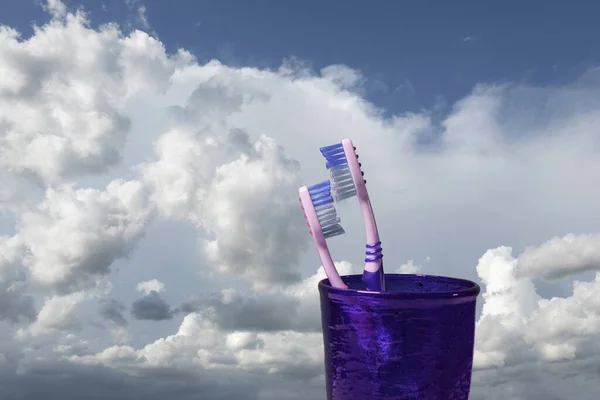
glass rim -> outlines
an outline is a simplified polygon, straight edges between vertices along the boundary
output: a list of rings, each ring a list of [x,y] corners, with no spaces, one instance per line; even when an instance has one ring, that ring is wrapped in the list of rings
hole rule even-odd
[[[418,274],[385,274],[386,277],[396,277],[413,278],[418,277],[422,278],[423,283],[430,282],[447,283],[457,284],[462,287],[454,290],[418,291],[395,291],[373,292],[365,290],[335,288],[330,285],[328,278],[319,281],[318,288],[320,292],[324,292],[342,295],[388,299],[453,299],[478,296],[481,290],[480,286],[476,283],[470,280],[459,278],[438,275]],[[346,285],[349,280],[361,280],[362,274],[346,275],[340,276]]]

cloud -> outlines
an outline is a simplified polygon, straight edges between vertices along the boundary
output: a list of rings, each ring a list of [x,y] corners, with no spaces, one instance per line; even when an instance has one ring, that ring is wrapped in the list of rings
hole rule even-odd
[[[274,331],[292,328],[298,305],[291,297],[274,294],[255,294],[247,295],[239,294],[233,289],[222,289],[220,293],[203,296],[203,298],[188,301],[181,306],[181,310],[186,313],[197,312],[210,308],[215,310],[215,322],[220,329],[232,331],[238,330],[251,331]]]
[[[47,2],[41,6],[55,18],[63,18],[68,14],[68,10],[64,3],[59,0],[47,0]]]
[[[231,289],[223,289],[219,294],[185,303],[180,310],[186,314],[176,334],[170,335],[140,348],[128,346],[113,346],[95,354],[70,356],[69,360],[74,363],[86,365],[100,365],[137,374],[152,368],[163,368],[167,366],[189,370],[208,371],[231,369],[248,373],[286,376],[292,381],[306,381],[305,393],[315,388],[320,394],[322,383],[322,337],[320,331],[320,315],[313,311],[319,307],[317,283],[326,276],[321,266],[317,273],[292,286],[273,288],[271,292],[260,295],[242,295]],[[363,268],[342,261],[335,264],[341,274],[359,273]],[[273,383],[271,388],[265,388],[267,392],[281,393]]]
[[[299,186],[299,164],[286,156],[282,148],[271,138],[264,135],[253,141],[246,133],[236,130],[225,131],[222,136],[198,136],[186,129],[179,128],[165,133],[156,143],[155,148],[159,157],[158,161],[140,166],[144,179],[153,189],[153,198],[159,210],[165,215],[191,220],[210,232],[212,237],[205,240],[202,245],[208,271],[248,278],[256,285],[266,285],[270,283],[291,283],[300,279],[295,266],[308,240],[305,230],[296,223],[298,214],[297,200],[294,192]],[[199,108],[198,115],[207,111]]]
[[[252,295],[237,294],[234,289],[224,289],[218,294],[184,303],[181,307],[182,312],[187,313],[177,333],[138,349],[128,346],[115,346],[93,355],[70,357],[73,362],[87,364],[97,364],[119,368],[135,365],[140,368],[174,365],[184,368],[238,368],[252,373],[261,372],[289,375],[297,379],[316,379],[321,377],[322,353],[322,342],[320,314],[313,311],[320,308],[317,283],[326,277],[321,266],[315,274],[292,286],[275,288],[270,291]],[[342,275],[360,273],[363,266],[354,266],[347,262],[337,262],[336,267]]]
[[[93,189],[75,189],[70,186],[62,186],[57,189],[49,189],[43,202],[34,209],[21,215],[18,224],[18,236],[26,244],[27,252],[23,261],[30,275],[32,282],[39,286],[58,293],[68,293],[72,291],[93,287],[98,279],[108,274],[112,264],[116,259],[126,257],[141,238],[152,215],[152,209],[148,203],[148,198],[145,188],[140,182],[116,180],[110,183],[104,191]]]
[[[287,283],[299,280],[299,275],[292,269],[283,266],[294,266],[298,262],[299,249],[304,247],[305,232],[299,230],[295,222],[298,214],[295,196],[289,191],[298,185],[298,164],[284,155],[283,151],[272,139],[262,136],[251,148],[248,155],[242,155],[239,159],[218,168],[212,185],[205,195],[205,217],[207,222],[205,226],[215,233],[217,239],[207,242],[204,248],[209,262],[220,271],[228,273],[246,275],[258,285],[279,282]],[[294,245],[298,241],[300,245]]]
[[[600,234],[593,234],[581,235],[569,234],[562,237],[555,237],[538,247],[528,247],[519,257],[518,270],[518,274],[522,276],[537,277],[541,277],[547,279],[553,279],[562,278],[569,275],[587,271],[600,269]]]
[[[321,69],[321,76],[326,79],[332,81],[337,87],[342,88],[346,88],[350,89],[358,86],[364,83],[363,80],[362,74],[358,71],[347,66],[343,65],[331,65]]]
[[[71,331],[79,331],[82,327],[81,322],[75,312],[79,304],[85,300],[87,296],[84,292],[77,292],[63,296],[53,296],[46,299],[35,321],[26,328],[19,329],[17,333],[18,338],[36,337],[46,335]]]
[[[145,293],[147,296],[149,293],[153,291],[157,293],[162,293],[160,292],[166,291],[164,283],[156,279],[151,279],[153,280],[139,282],[136,286],[136,290]]]
[[[107,399],[124,400],[141,396],[150,400],[157,400],[172,396],[178,399],[189,400],[200,397],[221,400],[239,398],[258,400],[259,385],[267,382],[254,382],[237,377],[235,372],[226,378],[218,371],[206,371],[202,376],[184,371],[179,371],[175,374],[171,368],[156,369],[137,376],[128,375],[116,370],[99,366],[90,366],[75,364],[62,360],[46,360],[27,367],[23,374],[9,373],[0,374],[0,397],[7,400],[14,400],[20,398],[59,398],[67,400],[86,399]],[[231,384],[233,378],[235,385]]]
[[[211,318],[211,309],[201,313],[191,313],[185,317],[177,333],[161,339],[140,349],[135,349],[128,346],[114,346],[94,355],[76,356],[68,358],[73,362],[88,365],[104,365],[119,369],[135,367],[139,368],[173,366],[180,368],[210,369],[219,368],[238,368],[252,373],[257,372],[291,374],[298,377],[313,378],[320,375],[322,337],[320,333],[305,333],[286,331],[255,333],[247,331],[236,331],[223,335]]]
[[[517,262],[511,255],[512,248],[501,247],[496,249],[489,250],[482,256],[477,267],[477,271],[485,286],[485,291],[482,295],[484,302],[481,316],[477,326],[476,351],[474,365],[479,368],[496,367],[501,367],[510,361],[509,357],[521,357],[527,349],[517,347],[519,337],[525,328],[527,318],[537,307],[537,303],[541,298],[536,294],[534,284],[529,280],[519,280],[514,277],[514,272]],[[524,342],[520,343],[525,346]]]
[[[101,304],[100,313],[101,316],[110,321],[119,327],[128,327],[128,322],[123,313],[127,309],[124,305],[118,301],[114,299],[110,299],[105,301]]]
[[[156,33],[151,27],[149,23],[147,13],[147,9],[145,5],[141,1],[137,0],[125,0],[125,4],[130,11],[134,11],[135,15],[134,21],[127,21],[127,25],[130,27],[134,26],[138,26],[145,31],[149,32],[155,37],[159,37]]]
[[[404,274],[415,274],[420,272],[422,267],[420,265],[416,265],[413,260],[409,260],[404,264],[403,264],[398,268],[398,272]]]
[[[5,288],[0,294],[0,320],[7,320],[16,323],[22,321],[34,321],[36,318],[35,302],[32,296],[23,295],[19,293],[11,292]]]
[[[146,7],[145,6],[141,6],[137,8],[138,20],[142,27],[148,30],[150,27],[148,20]]]
[[[298,332],[320,332],[321,328],[320,314],[313,312],[320,307],[317,286],[319,281],[326,278],[323,268],[319,267],[316,273],[293,285],[283,288],[277,287],[255,293],[238,293],[235,289],[229,288],[223,289],[219,292],[193,299],[182,304],[180,308],[183,313],[200,312],[211,310],[211,318],[219,329],[230,332],[234,331],[267,332],[292,330]],[[361,273],[362,268],[344,261],[335,263],[337,271],[342,275]]]
[[[298,60],[288,60],[278,69],[236,68],[214,61],[200,65],[184,50],[169,55],[163,43],[140,30],[125,34],[115,25],[94,29],[82,12],[71,13],[56,1],[47,4],[55,17],[24,40],[8,27],[0,31],[0,76],[11,78],[0,81],[0,200],[18,224],[0,239],[0,316],[2,323],[0,397],[81,397],[94,392],[100,398],[132,398],[157,396],[268,399],[323,397],[322,348],[316,284],[323,275],[305,229],[295,194],[298,185],[322,180],[324,169],[317,148],[352,136],[361,156],[385,246],[387,272],[415,272],[415,261],[431,256],[426,272],[482,279],[483,305],[477,328],[473,399],[505,399],[568,398],[595,399],[598,387],[598,277],[572,284],[572,292],[559,298],[536,286],[536,277],[550,279],[597,269],[593,233],[600,230],[593,217],[600,197],[597,127],[600,121],[599,69],[563,86],[480,85],[443,115],[439,110],[388,116],[361,95],[362,74],[345,66],[332,66],[316,72]],[[198,286],[197,296],[181,306],[183,322],[172,332],[176,319],[153,326],[152,335],[136,317],[167,320],[175,311],[161,298],[159,281],[141,288],[146,295],[133,303],[134,317],[127,326],[134,343],[124,344],[111,329],[100,332],[85,318],[89,299],[108,298],[99,286],[114,286],[110,298],[122,298],[145,276],[165,276],[164,281],[178,285],[171,301],[181,303]],[[197,231],[198,249],[187,265],[168,263],[163,267],[142,261],[173,253],[168,246],[180,239],[166,229],[160,246],[146,251],[135,264],[129,260],[154,218],[191,225]],[[342,273],[360,273],[364,231],[355,201],[339,207],[347,234],[330,243]],[[107,299],[101,306],[102,315],[118,328],[125,328],[122,305]],[[512,250],[557,237],[516,257]],[[567,232],[593,232],[588,235],[557,236]],[[37,316],[34,299],[41,299]]]
[[[86,15],[81,11],[68,14],[64,4],[57,0],[52,0],[45,4],[53,17],[49,23],[41,27],[36,27],[35,34],[26,40],[20,40],[18,31],[4,26],[0,29],[0,57],[3,61],[0,68],[0,75],[9,79],[0,80],[0,165],[2,169],[34,181],[50,183],[86,174],[106,172],[108,168],[121,160],[127,134],[131,127],[131,121],[124,113],[123,107],[128,95],[142,86],[152,90],[161,79],[160,74],[165,73],[170,76],[178,64],[190,62],[191,56],[183,51],[171,58],[165,54],[161,44],[144,33],[136,31],[124,38],[116,25],[105,25],[98,31],[89,30]]]
[[[516,276],[516,268],[522,259],[511,256],[511,248],[501,247],[496,249],[488,250],[480,260],[477,269],[485,285],[483,312],[477,324],[474,366],[476,370],[474,377],[475,391],[495,387],[487,396],[494,393],[497,399],[501,393],[515,392],[515,398],[546,398],[557,393],[566,393],[567,387],[574,388],[577,384],[574,376],[580,377],[584,382],[597,374],[595,365],[600,359],[596,344],[600,331],[600,303],[595,299],[600,287],[600,272],[592,282],[574,282],[572,296],[547,299],[540,297],[531,279]],[[542,252],[547,246],[546,242],[537,248],[529,248],[529,252]],[[540,387],[534,391],[527,388],[533,379]],[[587,386],[582,393],[582,398],[593,398]],[[554,258],[546,258],[551,269],[555,262]],[[556,387],[552,380],[562,381],[564,386]],[[539,258],[537,268],[543,269],[543,260]],[[544,389],[546,383],[551,386]]]
[[[110,28],[90,37],[85,27],[83,14],[65,14],[64,4],[51,0],[49,7],[56,19],[50,24],[38,29],[35,35],[23,42],[19,42],[17,32],[4,27],[0,30],[0,56],[3,61],[0,74],[11,79],[2,79],[0,86],[0,133],[0,166],[21,175],[46,182],[55,182],[65,177],[83,173],[100,172],[120,159],[126,133],[130,127],[130,120],[122,114],[121,108],[126,86],[123,79],[118,78],[120,54],[110,52],[111,44],[119,40],[118,31]],[[90,47],[93,41],[95,50]]]
[[[147,294],[141,298],[134,301],[131,307],[131,312],[134,317],[139,320],[150,320],[157,321],[171,319],[178,310],[172,310],[169,304],[160,296],[158,292],[152,290]]]
[[[36,311],[33,297],[25,293],[25,287],[26,277],[25,272],[20,261],[24,254],[24,248],[18,237],[0,236],[0,320],[6,320],[16,323],[23,321],[34,321],[36,318]]]

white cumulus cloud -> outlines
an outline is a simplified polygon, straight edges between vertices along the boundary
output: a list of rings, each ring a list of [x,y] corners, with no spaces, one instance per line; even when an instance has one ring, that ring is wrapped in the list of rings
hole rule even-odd
[[[386,272],[423,273],[417,260],[426,260],[426,273],[472,278],[482,283],[481,310],[477,323],[472,399],[500,399],[597,398],[600,326],[597,211],[600,195],[597,127],[600,123],[600,72],[595,68],[569,84],[542,88],[522,84],[478,85],[447,112],[385,113],[363,96],[366,75],[348,66],[336,65],[314,71],[301,61],[289,59],[277,69],[229,66],[215,60],[202,64],[184,49],[171,53],[159,39],[139,30],[124,32],[115,24],[96,27],[82,11],[72,11],[59,0],[45,2],[52,19],[24,38],[12,27],[0,26],[0,379],[0,398],[54,397],[78,399],[93,391],[103,398],[245,398],[258,400],[324,398],[318,284],[324,275],[303,220],[296,193],[299,185],[319,182],[327,176],[318,148],[351,136],[363,163],[385,250]],[[355,200],[338,207],[347,234],[329,241],[341,274],[360,273],[365,233]],[[577,274],[577,281],[559,281]]]
[[[111,264],[118,258],[126,257],[143,234],[152,214],[152,209],[148,203],[148,197],[144,187],[139,181],[117,181],[110,182],[105,190],[87,189],[75,189],[69,186],[62,186],[57,189],[49,189],[43,202],[34,209],[21,214],[18,224],[18,235],[28,248],[23,262],[29,271],[33,283],[58,292],[66,292],[94,285],[97,279],[109,273]]]
[[[518,271],[520,275],[527,276],[540,277],[548,279],[555,279],[564,277],[569,275],[591,270],[600,270],[600,234],[584,234],[580,235],[568,234],[562,237],[554,237],[538,247],[528,247],[519,257]]]

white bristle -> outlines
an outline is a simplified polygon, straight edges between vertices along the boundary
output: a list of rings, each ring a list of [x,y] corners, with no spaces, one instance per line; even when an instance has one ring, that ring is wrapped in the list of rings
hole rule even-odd
[[[354,196],[357,194],[356,188],[353,181],[352,176],[347,164],[343,165],[335,166],[330,169],[330,174],[332,182],[332,189],[333,195],[337,202]]]
[[[340,224],[340,219],[337,215],[335,208],[331,203],[316,207],[314,207],[325,238],[327,238],[339,235],[346,233]]]

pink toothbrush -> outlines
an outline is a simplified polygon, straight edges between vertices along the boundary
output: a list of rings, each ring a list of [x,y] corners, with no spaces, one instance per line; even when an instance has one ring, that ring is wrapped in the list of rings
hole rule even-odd
[[[385,283],[382,258],[383,257],[380,239],[366,185],[355,148],[351,140],[346,137],[341,143],[320,148],[321,152],[327,161],[326,166],[330,173],[335,200],[340,201],[352,197],[357,196],[360,204],[364,220],[366,232],[366,251],[365,266],[362,280],[370,291],[385,291]]]
[[[340,224],[340,220],[333,204],[333,198],[331,195],[331,190],[330,181],[328,180],[310,187],[304,186],[299,189],[300,200],[305,217],[326,274],[332,287],[338,288],[347,289],[347,285],[345,285],[336,269],[325,239],[346,233]]]

